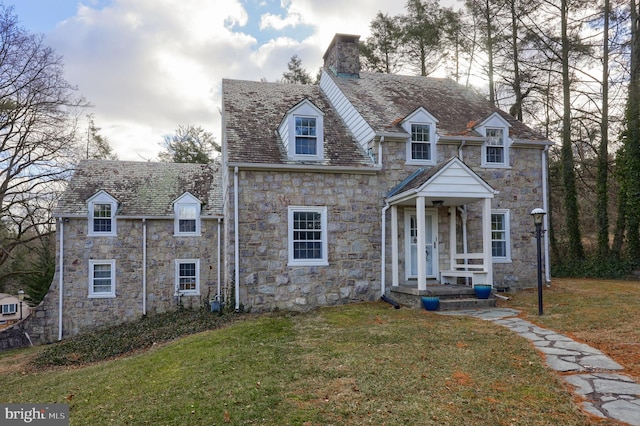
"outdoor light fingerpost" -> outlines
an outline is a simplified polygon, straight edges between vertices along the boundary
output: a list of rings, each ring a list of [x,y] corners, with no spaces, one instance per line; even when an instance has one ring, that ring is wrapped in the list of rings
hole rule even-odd
[[[537,252],[537,268],[538,280],[537,284],[538,288],[538,307],[539,315],[543,315],[543,306],[542,283],[542,254],[541,246],[542,226],[544,218],[546,211],[540,208],[536,208],[530,213],[533,217],[536,230]]]
[[[23,318],[23,315],[22,306],[25,294],[24,290],[20,289],[18,291],[18,295],[20,314],[20,320],[24,319]]]

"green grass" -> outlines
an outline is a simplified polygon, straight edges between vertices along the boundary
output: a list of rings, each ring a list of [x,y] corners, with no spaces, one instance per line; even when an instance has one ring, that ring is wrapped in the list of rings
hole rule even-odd
[[[308,314],[251,316],[216,330],[202,332],[125,357],[81,367],[58,367],[35,371],[28,368],[3,374],[0,401],[16,403],[57,402],[70,404],[71,425],[144,425],[219,425],[223,424],[298,425],[424,424],[467,425],[586,425],[590,421],[578,408],[556,374],[543,366],[542,359],[529,342],[492,323],[468,318],[450,317],[409,309],[394,310],[382,302],[323,309]],[[9,360],[0,357],[0,366]]]

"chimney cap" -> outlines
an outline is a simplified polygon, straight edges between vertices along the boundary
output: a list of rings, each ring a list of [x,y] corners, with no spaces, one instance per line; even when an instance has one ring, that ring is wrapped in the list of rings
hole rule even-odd
[[[347,34],[341,33],[335,33],[334,37],[329,45],[323,56],[323,60],[327,60],[326,59],[329,53],[332,48],[338,41],[343,42],[358,43],[359,41],[360,35]]]

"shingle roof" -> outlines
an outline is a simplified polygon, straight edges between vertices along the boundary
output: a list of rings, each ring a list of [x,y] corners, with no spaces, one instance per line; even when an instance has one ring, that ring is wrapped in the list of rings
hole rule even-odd
[[[305,99],[309,100],[324,113],[324,124],[325,148],[323,165],[340,166],[371,166],[372,162],[359,146],[318,86],[245,81],[224,79],[222,84],[224,121],[223,127],[226,132],[228,162],[270,164],[300,164],[289,159],[277,130],[287,112],[294,106]]]
[[[336,84],[368,123],[377,132],[398,132],[405,133],[399,125],[400,121],[422,106],[438,120],[437,131],[441,136],[481,136],[471,128],[481,122],[495,112],[499,114],[511,125],[510,134],[513,139],[538,140],[547,140],[544,136],[534,131],[508,114],[496,108],[480,95],[448,78],[437,78],[364,72],[360,72],[360,78],[339,78],[328,72]]]
[[[202,215],[222,215],[221,172],[219,162],[208,164],[189,164],[95,160],[83,160],[77,167],[65,191],[59,200],[54,212],[54,216],[75,215],[87,215],[87,200],[101,190],[105,191],[119,202],[118,215],[127,216],[173,216],[172,202],[187,191],[203,202]]]

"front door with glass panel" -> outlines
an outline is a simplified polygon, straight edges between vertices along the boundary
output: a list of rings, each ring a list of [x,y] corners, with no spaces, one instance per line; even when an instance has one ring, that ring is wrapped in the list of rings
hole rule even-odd
[[[405,273],[406,279],[418,279],[418,258],[417,237],[418,233],[417,224],[417,218],[415,209],[405,211]],[[426,259],[426,278],[436,278],[438,273],[437,230],[437,211],[428,209],[425,213],[425,236],[426,246],[424,251],[424,255]]]

